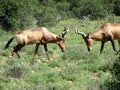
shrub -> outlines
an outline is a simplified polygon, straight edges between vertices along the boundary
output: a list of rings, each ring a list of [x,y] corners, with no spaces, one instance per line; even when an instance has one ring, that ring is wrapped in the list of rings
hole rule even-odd
[[[20,67],[15,66],[15,67],[10,68],[7,72],[6,70],[6,77],[8,77],[19,78],[23,77],[23,71],[22,73],[23,69]]]
[[[120,21],[120,17],[113,15],[109,15],[105,18],[107,22],[116,23],[120,23],[119,19]]]
[[[107,81],[106,79],[105,85],[108,90],[119,90],[120,88],[120,57],[118,57],[118,58],[114,63],[111,70],[112,78],[109,78]]]
[[[7,31],[12,29],[13,30],[18,28],[19,19],[18,18],[18,13],[19,9],[18,11],[19,6],[16,1],[15,3],[14,0],[8,1],[10,0],[4,0],[6,1],[3,0],[1,1],[0,2],[0,6],[1,14],[0,12],[1,16],[0,17],[2,28]]]
[[[48,7],[41,5],[40,9],[41,7],[41,9],[37,11],[36,12],[35,17],[37,21],[38,19],[38,21],[37,25],[40,26],[52,26],[56,24],[55,20],[58,14],[58,11],[57,10],[50,7]],[[51,14],[51,12],[52,12],[52,13]]]
[[[28,73],[30,68],[28,70],[28,64],[22,64],[19,60],[15,59],[11,59],[6,62],[8,66],[6,68],[4,72],[4,74],[6,77],[19,78],[25,78],[25,75],[26,77]]]
[[[86,60],[84,59],[88,60],[89,56],[88,54],[87,57],[85,53],[87,53],[84,51],[87,51],[83,49],[85,48],[79,48],[79,46],[77,46],[73,45],[75,46],[70,45],[72,46],[67,46],[67,51],[63,54],[62,58],[66,60],[72,60],[70,61],[77,60]]]
[[[80,2],[76,1],[77,3],[75,8],[74,6],[72,10],[74,12],[75,16],[77,16],[79,18],[86,18],[87,17],[93,19],[99,18],[103,18],[107,16],[107,15],[113,11],[110,10],[113,10],[111,5],[109,4],[105,4],[103,1],[99,0],[95,1],[97,0],[91,0],[93,1],[87,0],[88,1],[81,0],[83,1],[78,1]]]

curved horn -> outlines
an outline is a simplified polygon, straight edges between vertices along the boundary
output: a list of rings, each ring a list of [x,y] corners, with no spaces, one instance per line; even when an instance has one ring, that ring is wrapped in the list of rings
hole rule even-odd
[[[62,37],[64,38],[64,37],[67,33],[67,31],[69,31],[69,28],[67,29],[65,26],[64,29],[62,33]]]
[[[75,33],[78,34],[83,35],[81,36],[86,37],[87,36],[84,32],[80,32],[77,27]]]

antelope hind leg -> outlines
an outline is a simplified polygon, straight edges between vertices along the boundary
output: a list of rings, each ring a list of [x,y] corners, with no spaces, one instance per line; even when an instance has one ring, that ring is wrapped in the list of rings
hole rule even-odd
[[[38,48],[40,44],[37,43],[35,47],[35,49],[32,59],[31,64],[35,63],[34,62],[34,58],[38,51]]]
[[[19,50],[25,46],[25,44],[17,44],[14,48],[14,50],[12,52],[12,58],[14,55],[14,53],[16,53],[19,59],[20,57],[20,55],[18,53]]]

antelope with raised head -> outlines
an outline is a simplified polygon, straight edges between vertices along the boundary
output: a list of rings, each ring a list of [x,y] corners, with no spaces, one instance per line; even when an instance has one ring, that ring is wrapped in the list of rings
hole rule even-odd
[[[65,26],[64,29],[62,33],[62,35],[58,35],[50,32],[46,29],[48,28],[42,27],[38,27],[40,28],[34,29],[24,30],[19,32],[14,36],[10,39],[9,40],[6,45],[5,48],[5,49],[9,47],[10,44],[13,40],[15,38],[17,42],[17,45],[16,45],[11,53],[12,53],[12,57],[13,57],[15,52],[20,59],[20,56],[18,52],[19,50],[20,52],[20,49],[27,45],[34,44],[36,44],[35,50],[32,58],[33,61],[34,57],[36,54],[38,50],[39,45],[43,45],[48,59],[49,61],[48,51],[47,44],[50,43],[55,43],[59,46],[63,53],[65,50],[65,35],[67,34],[67,30]]]
[[[115,47],[114,40],[118,40],[119,45],[120,46],[120,24],[116,24],[106,23],[102,25],[99,30],[96,31],[90,34],[87,34],[87,36],[84,32],[80,32],[77,27],[76,32],[76,34],[82,35],[83,38],[87,46],[88,51],[91,51],[92,49],[93,41],[101,41],[101,46],[100,53],[102,53],[104,46],[104,44],[108,41],[110,41],[112,45],[113,50],[117,52],[117,55],[119,53],[120,49],[120,47],[119,47],[119,51],[117,51]]]

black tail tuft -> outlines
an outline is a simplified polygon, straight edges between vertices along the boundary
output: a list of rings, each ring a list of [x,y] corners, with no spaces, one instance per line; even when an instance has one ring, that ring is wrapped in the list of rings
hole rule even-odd
[[[11,42],[13,41],[14,37],[13,37],[6,43],[8,44],[6,44],[4,49],[8,48]]]

